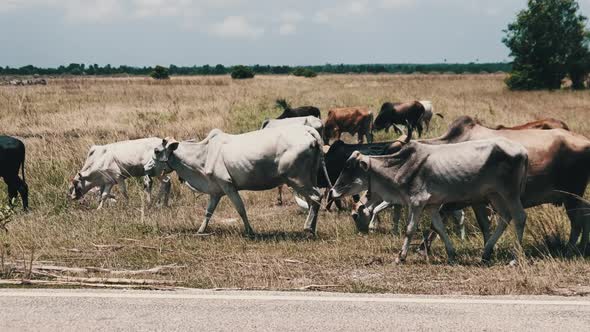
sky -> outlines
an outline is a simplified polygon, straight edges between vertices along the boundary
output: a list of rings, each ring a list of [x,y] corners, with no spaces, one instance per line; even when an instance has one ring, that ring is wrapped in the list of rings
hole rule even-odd
[[[393,63],[474,62],[510,61],[508,49],[502,44],[503,30],[527,4],[524,0],[49,0],[0,0],[0,66],[18,67],[30,64],[47,68],[72,63],[148,66],[156,65],[253,64],[285,65]],[[582,13],[590,17],[590,0],[579,0]]]

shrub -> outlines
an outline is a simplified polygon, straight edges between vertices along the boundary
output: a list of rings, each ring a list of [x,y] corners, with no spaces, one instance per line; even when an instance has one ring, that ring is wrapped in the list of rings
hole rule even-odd
[[[231,77],[234,79],[249,79],[254,77],[255,75],[254,71],[250,68],[246,66],[240,65],[232,67]]]
[[[299,67],[300,68],[296,68],[292,73],[294,76],[303,77],[312,78],[317,76],[317,73],[311,69]]]
[[[161,66],[157,65],[154,69],[150,74],[151,77],[155,79],[160,80],[169,79],[169,72],[168,68]]]

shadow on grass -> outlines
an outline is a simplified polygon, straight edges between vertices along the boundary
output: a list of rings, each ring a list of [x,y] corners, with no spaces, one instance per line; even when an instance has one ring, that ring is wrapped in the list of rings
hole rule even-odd
[[[198,234],[198,227],[192,227],[190,228],[182,227],[180,228],[169,228],[161,229],[161,233],[165,235],[184,235],[205,238],[216,237],[214,238],[233,237],[240,237],[255,242],[278,242],[282,241],[303,242],[311,241],[320,239],[319,236],[314,237],[303,231],[278,231],[256,232],[254,236],[247,236],[242,230],[227,228],[217,228],[211,227],[206,233]]]

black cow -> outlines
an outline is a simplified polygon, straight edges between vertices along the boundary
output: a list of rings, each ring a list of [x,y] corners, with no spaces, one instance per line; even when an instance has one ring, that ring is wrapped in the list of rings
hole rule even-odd
[[[415,127],[418,132],[418,136],[421,136],[423,128],[421,123],[425,113],[425,109],[424,105],[417,101],[411,101],[413,102],[395,103],[387,102],[383,104],[379,113],[374,122],[373,127],[373,131],[387,130],[393,125],[395,132],[401,135],[402,134],[401,130],[396,125],[405,125],[410,133]]]
[[[304,106],[295,108],[291,108],[288,102],[284,99],[278,99],[276,102],[277,107],[283,109],[283,113],[276,118],[279,119],[298,117],[313,116],[321,119],[320,111],[317,107],[311,106]]]
[[[7,185],[8,189],[8,195],[9,205],[13,206],[13,201],[20,192],[24,210],[28,210],[28,187],[25,181],[25,146],[23,142],[15,138],[7,136],[0,136],[0,177],[2,177]],[[18,174],[20,169],[22,172],[22,180]]]

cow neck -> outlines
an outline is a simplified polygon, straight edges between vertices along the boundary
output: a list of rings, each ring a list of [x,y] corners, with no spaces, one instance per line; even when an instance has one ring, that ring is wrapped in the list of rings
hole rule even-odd
[[[192,165],[184,161],[191,156],[197,156],[196,161],[201,161],[199,157],[207,155],[206,149],[206,145],[195,143],[188,143],[184,142],[180,144],[178,149],[172,152],[170,156],[166,162],[168,167],[172,169],[178,173],[179,169],[181,172],[190,171],[196,171],[200,173],[203,173],[204,166],[205,162],[199,163],[196,165]],[[191,152],[187,148],[187,144],[190,144]],[[193,144],[197,147],[196,151],[192,150],[194,149]]]

